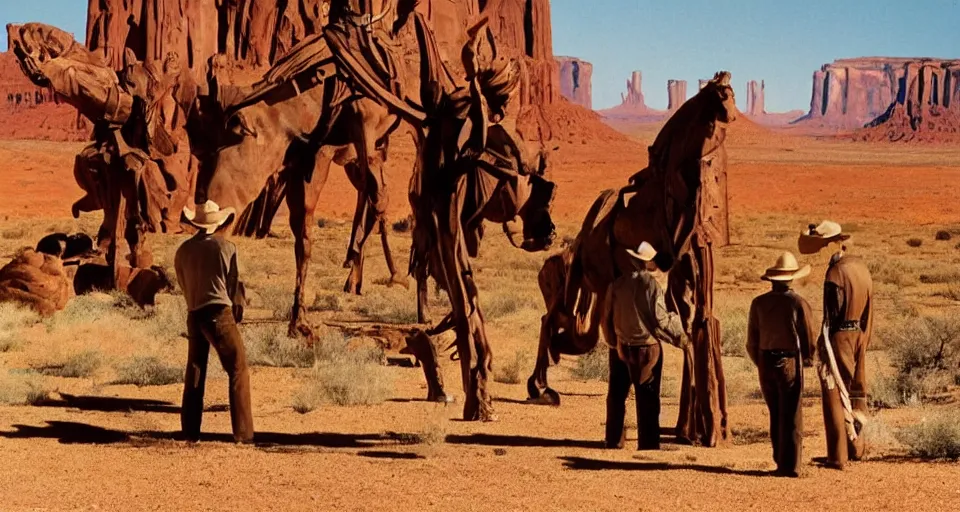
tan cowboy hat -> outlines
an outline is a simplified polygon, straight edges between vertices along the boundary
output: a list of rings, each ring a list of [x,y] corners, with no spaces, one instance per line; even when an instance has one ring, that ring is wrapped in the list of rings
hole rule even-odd
[[[235,214],[235,209],[227,207],[222,209],[214,202],[209,200],[204,203],[196,205],[196,210],[191,210],[185,206],[183,214],[189,224],[210,234],[211,234],[225,224],[228,223]]]
[[[653,246],[647,242],[643,241],[636,250],[626,249],[627,254],[634,258],[644,262],[648,262],[653,260],[657,253]]]
[[[811,270],[810,264],[800,268],[796,258],[791,252],[784,252],[777,260],[776,264],[772,267],[768,268],[765,273],[761,278],[762,280],[780,282],[787,282],[807,276]]]
[[[840,225],[835,222],[826,220],[818,225],[809,225],[807,230],[801,232],[798,242],[798,249],[801,254],[814,254],[831,243],[835,242],[848,240],[851,236],[843,233]]]

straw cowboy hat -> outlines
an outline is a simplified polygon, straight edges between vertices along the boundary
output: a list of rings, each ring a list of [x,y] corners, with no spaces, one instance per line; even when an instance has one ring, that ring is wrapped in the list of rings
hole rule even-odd
[[[652,245],[644,241],[639,246],[636,250],[626,249],[627,254],[636,259],[645,262],[652,261],[657,254],[657,252]]]
[[[810,224],[807,230],[801,233],[798,242],[798,247],[801,254],[814,254],[831,243],[844,241],[849,239],[850,235],[843,233],[840,224],[826,220],[819,225]]]
[[[777,282],[787,282],[802,278],[806,276],[810,273],[811,269],[810,265],[799,267],[797,260],[793,254],[789,252],[784,252],[777,260],[776,264],[772,267],[768,268],[765,273],[761,278],[763,280]]]
[[[183,214],[187,222],[197,228],[211,234],[221,227],[229,222],[235,214],[235,209],[227,207],[222,209],[214,202],[209,200],[204,203],[196,205],[196,210],[191,210],[185,206]]]

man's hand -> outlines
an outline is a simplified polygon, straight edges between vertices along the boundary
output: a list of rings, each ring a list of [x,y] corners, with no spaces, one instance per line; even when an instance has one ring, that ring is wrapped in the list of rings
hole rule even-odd
[[[812,368],[813,366],[813,362],[812,358],[804,358],[803,361],[803,367],[808,368]]]

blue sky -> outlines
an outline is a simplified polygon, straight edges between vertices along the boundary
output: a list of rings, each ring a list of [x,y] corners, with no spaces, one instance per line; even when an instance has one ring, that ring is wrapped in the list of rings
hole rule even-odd
[[[666,108],[666,80],[683,78],[689,82],[688,91],[693,92],[698,78],[708,78],[721,68],[732,72],[741,107],[745,106],[745,82],[751,79],[766,80],[766,104],[768,112],[809,108],[812,71],[837,58],[865,56],[909,56],[960,57],[960,0],[551,0],[555,54],[575,56],[594,63],[593,88],[595,109],[617,105],[629,74],[634,70],[644,71],[644,91],[649,107]],[[34,21],[49,23],[82,35],[85,25],[86,0],[0,0],[0,23]],[[0,33],[0,48],[6,49],[6,32]]]

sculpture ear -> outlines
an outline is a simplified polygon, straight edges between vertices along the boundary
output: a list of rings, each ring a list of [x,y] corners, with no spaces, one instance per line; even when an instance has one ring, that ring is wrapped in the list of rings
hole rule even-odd
[[[124,53],[123,64],[125,68],[131,66],[138,64],[139,62],[134,52],[131,48],[125,48]]]

